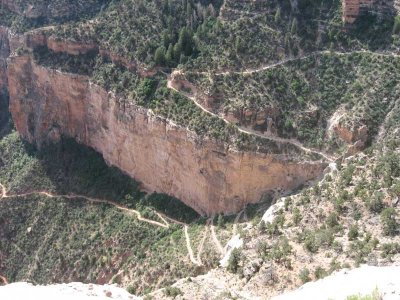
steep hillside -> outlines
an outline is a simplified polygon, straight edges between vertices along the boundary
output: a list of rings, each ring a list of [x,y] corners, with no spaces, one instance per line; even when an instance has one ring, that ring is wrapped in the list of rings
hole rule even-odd
[[[212,266],[212,260],[207,264],[199,266],[189,261],[183,226],[175,222],[193,222],[198,216],[195,212],[174,199],[158,194],[148,195],[138,190],[138,184],[116,169],[107,167],[101,157],[92,150],[84,148],[69,140],[43,149],[39,152],[22,141],[14,131],[0,141],[0,180],[2,191],[0,202],[0,255],[1,259],[0,272],[9,282],[28,281],[40,284],[78,281],[100,283],[119,283],[138,294],[160,287],[168,285],[175,280],[191,274],[195,275],[203,272]],[[205,225],[200,221],[189,226],[189,232],[193,237]],[[208,253],[210,259],[214,255],[212,251]],[[165,213],[160,215],[157,211]]]
[[[2,0],[0,13],[0,275],[3,281],[30,281],[43,284],[77,281],[101,284],[116,283],[133,293],[155,299],[266,299],[342,269],[361,265],[388,266],[400,262],[400,16],[395,14],[398,1],[297,0],[272,1],[146,0],[88,1]]]

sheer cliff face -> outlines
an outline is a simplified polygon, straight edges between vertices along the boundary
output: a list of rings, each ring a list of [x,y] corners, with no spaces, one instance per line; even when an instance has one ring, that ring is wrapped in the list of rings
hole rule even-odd
[[[3,91],[7,86],[6,65],[6,61],[10,51],[9,47],[8,30],[5,28],[0,26],[0,91]]]
[[[89,82],[87,77],[63,73],[36,65],[29,55],[8,58],[8,80],[10,96],[10,108],[16,128],[28,141],[39,145],[44,142],[57,140],[63,135],[68,136],[99,151],[109,164],[116,166],[142,183],[145,189],[169,194],[179,198],[202,214],[225,213],[238,211],[247,203],[259,201],[265,194],[275,189],[289,190],[296,187],[320,175],[326,164],[318,162],[296,162],[283,159],[284,155],[276,156],[254,153],[242,153],[227,151],[215,142],[202,140],[186,130],[150,114],[147,110],[134,106],[122,107],[114,97],[101,88]]]

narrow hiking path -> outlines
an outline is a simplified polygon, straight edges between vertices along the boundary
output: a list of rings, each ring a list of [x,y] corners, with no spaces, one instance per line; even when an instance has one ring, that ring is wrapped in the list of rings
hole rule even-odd
[[[227,253],[228,249],[228,246],[230,241],[236,234],[237,236],[237,230],[239,221],[241,217],[241,216],[245,214],[245,210],[241,210],[236,216],[234,220],[234,222],[232,232],[232,237],[229,239],[224,248],[224,253]]]
[[[209,218],[206,222],[206,227],[204,231],[203,237],[198,247],[197,261],[203,264],[201,259],[201,255],[203,251],[205,242],[208,236],[208,233],[210,221]]]
[[[239,71],[228,70],[213,73],[218,76],[236,74],[243,75],[247,75],[275,68],[293,61],[301,61],[317,55],[326,54],[347,55],[355,53],[366,53],[383,56],[400,57],[400,54],[392,52],[377,52],[366,50],[361,50],[346,52],[324,50],[322,51],[316,51],[306,55],[298,57],[289,58],[270,64],[258,67],[259,68],[250,68]],[[259,133],[247,128],[239,126],[236,126],[239,132],[255,136],[277,142],[291,144],[304,151],[304,152],[317,154],[331,162],[335,161],[338,157],[326,153],[317,149],[306,147],[302,143],[295,139],[288,139]],[[179,89],[174,86],[174,76],[179,75],[186,75],[182,70],[176,69],[168,76],[167,83],[168,88],[190,99],[192,102],[206,113],[222,120],[228,125],[233,124],[223,116],[217,114],[204,107],[197,99],[197,91],[192,89],[191,88],[192,93],[185,92]],[[210,72],[205,72],[200,71],[191,73],[195,74],[210,75]]]
[[[289,63],[293,61],[300,61],[316,56],[324,54],[333,54],[341,56],[353,54],[364,54],[364,53],[383,56],[392,57],[400,57],[400,54],[393,52],[379,52],[367,50],[359,50],[346,52],[338,51],[323,50],[319,51],[315,51],[308,54],[296,57],[292,57],[288,58],[272,63],[268,64],[255,68],[247,68],[240,70],[233,70],[217,71],[213,73],[209,71],[199,71],[187,72],[194,74],[208,75],[213,74],[217,76],[230,75],[249,75],[255,73],[262,72],[266,70],[272,69],[285,64]],[[183,70],[176,69],[171,74],[177,73],[184,74]]]
[[[161,214],[156,211],[156,215],[164,222],[162,223],[142,217],[141,213],[136,210],[130,209],[113,201],[89,197],[88,196],[72,194],[66,195],[56,195],[46,191],[39,191],[20,194],[9,195],[4,185],[0,182],[1,191],[1,195],[0,199],[6,199],[20,197],[24,197],[34,195],[43,195],[50,198],[57,198],[57,197],[69,199],[84,199],[92,203],[99,203],[112,205],[118,209],[128,213],[136,216],[138,220],[144,222],[160,227],[164,228],[168,228],[170,224],[167,221],[167,219],[174,223],[184,226],[184,230],[187,248],[191,262],[197,265],[202,265],[200,257],[202,251],[206,236],[207,231],[200,246],[200,252],[197,257],[197,261],[194,255],[190,239],[188,232],[188,225],[184,223]],[[206,227],[206,232],[208,229]],[[23,251],[20,249],[21,253]]]
[[[188,232],[188,227],[186,224],[184,227],[184,231],[186,242],[187,249],[189,254],[189,257],[192,263],[198,265],[198,266],[202,265],[201,262],[197,261],[194,255],[193,248],[192,250],[190,238]]]
[[[204,246],[206,241],[209,236],[208,232],[210,229],[212,239],[221,255],[225,254],[227,246],[223,247],[217,236],[213,222],[214,216],[210,218],[206,221],[205,229],[200,243],[197,250],[197,255],[195,256],[188,231],[188,225],[182,222],[157,212],[155,213],[163,222],[163,223],[142,217],[140,212],[122,205],[114,201],[89,197],[84,195],[70,194],[65,195],[63,194],[56,194],[46,191],[36,191],[19,194],[8,194],[6,187],[0,182],[1,193],[0,200],[15,198],[20,198],[35,195],[42,195],[51,198],[64,198],[70,200],[79,199],[83,199],[91,203],[109,204],[122,211],[126,212],[131,215],[135,215],[138,220],[144,222],[163,228],[168,228],[170,225],[169,221],[183,226],[186,243],[186,245],[190,260],[194,265],[202,266],[201,256],[204,250]],[[235,235],[237,231],[237,224],[244,211],[242,210],[235,218],[233,229],[233,235]],[[13,243],[17,250],[24,255],[28,255],[14,243]],[[36,256],[35,261],[40,259]],[[35,253],[38,257],[39,252]]]
[[[129,208],[114,201],[102,199],[94,198],[83,195],[79,195],[73,194],[63,195],[53,194],[47,191],[36,191],[27,193],[11,195],[8,195],[5,186],[0,182],[0,186],[2,190],[2,195],[1,199],[2,199],[31,196],[34,195],[40,195],[45,196],[49,198],[58,198],[56,197],[64,198],[69,200],[82,199],[86,200],[89,202],[94,203],[107,204],[111,205],[120,210],[136,216],[138,220],[144,222],[160,227],[164,228],[168,228],[169,224],[163,217],[160,213],[156,212],[156,214],[163,222],[163,223],[145,218],[141,214],[139,211]]]
[[[225,252],[224,248],[220,242],[216,234],[215,227],[213,223],[214,219],[214,215],[210,220],[210,227],[212,238],[219,252],[220,252],[222,256],[223,254],[224,256]]]
[[[266,139],[280,143],[291,144],[299,148],[305,152],[310,153],[318,154],[326,159],[331,162],[335,161],[338,158],[323,152],[316,149],[306,147],[298,141],[294,139],[289,139],[263,134],[250,129],[239,126],[236,125],[238,131],[246,134],[256,136],[261,138]],[[198,102],[196,97],[186,92],[179,90],[173,85],[173,76],[169,76],[167,83],[167,87],[184,96],[190,99],[192,102],[206,113],[218,118],[224,121],[228,125],[233,124],[222,116],[218,115],[207,109]]]

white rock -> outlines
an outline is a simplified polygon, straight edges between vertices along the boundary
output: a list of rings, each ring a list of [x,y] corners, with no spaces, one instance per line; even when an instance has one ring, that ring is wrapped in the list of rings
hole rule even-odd
[[[59,284],[44,286],[35,286],[29,283],[19,282],[0,287],[0,299],[9,300],[89,300],[110,300],[114,299],[125,300],[135,300],[142,299],[128,293],[125,289],[120,288],[115,285],[101,285],[77,283]]]
[[[294,291],[272,298],[274,300],[287,300],[310,299],[317,299],[321,300],[328,299],[336,300],[341,299],[345,299],[349,296],[359,294],[363,296],[371,294],[377,288],[383,300],[400,300],[400,266],[379,267],[367,266],[363,266],[359,268],[351,270],[342,270],[331,275],[323,279],[313,282],[307,283],[298,289]]]
[[[235,235],[229,240],[229,241],[227,245],[227,250],[225,255],[220,261],[220,266],[225,267],[229,266],[228,265],[228,261],[233,250],[237,248],[239,248],[243,246],[243,240],[241,239],[239,234]]]

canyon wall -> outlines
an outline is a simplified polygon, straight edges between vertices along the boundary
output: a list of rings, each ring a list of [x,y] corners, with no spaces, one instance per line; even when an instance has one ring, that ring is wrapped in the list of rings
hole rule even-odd
[[[0,26],[0,91],[1,91],[7,87],[7,75],[6,73],[7,59],[10,54],[9,38],[8,37],[9,33],[7,29],[7,28]]]
[[[245,204],[258,201],[267,194],[276,190],[290,190],[320,175],[326,166],[323,162],[298,161],[284,154],[267,154],[231,151],[214,141],[200,138],[191,132],[154,115],[146,109],[133,105],[122,105],[117,98],[100,87],[91,83],[88,77],[64,73],[37,65],[29,54],[10,57],[8,61],[8,81],[10,96],[10,108],[16,128],[23,137],[32,143],[40,145],[49,141],[56,141],[62,136],[69,136],[101,153],[109,164],[116,166],[140,182],[145,190],[167,193],[180,199],[200,213],[208,215],[221,212],[230,213],[239,211]]]

